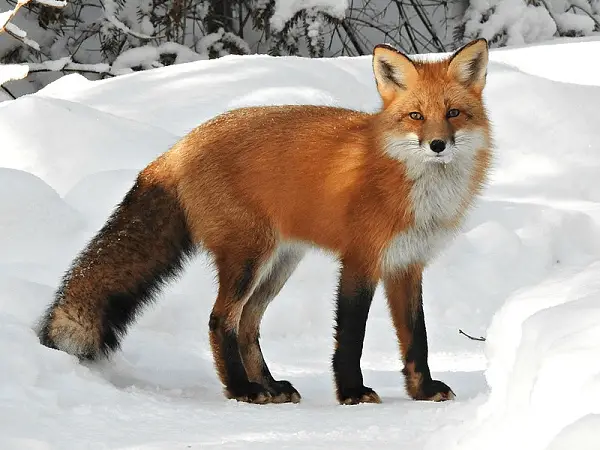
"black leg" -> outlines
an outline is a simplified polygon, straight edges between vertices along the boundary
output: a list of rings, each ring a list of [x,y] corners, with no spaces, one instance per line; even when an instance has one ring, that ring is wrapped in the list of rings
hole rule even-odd
[[[379,396],[370,388],[364,386],[360,362],[362,354],[366,325],[370,307],[376,286],[376,282],[361,273],[344,265],[341,274],[337,297],[336,326],[335,331],[336,346],[332,361],[338,401],[343,404],[355,404],[364,402],[373,403],[380,403]]]

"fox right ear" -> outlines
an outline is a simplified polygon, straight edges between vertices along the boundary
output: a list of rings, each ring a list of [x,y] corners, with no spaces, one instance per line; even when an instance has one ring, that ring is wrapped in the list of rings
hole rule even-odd
[[[406,90],[417,81],[418,73],[412,61],[405,54],[386,44],[380,44],[374,47],[373,56],[373,69],[378,90],[386,106],[393,100],[399,91]]]

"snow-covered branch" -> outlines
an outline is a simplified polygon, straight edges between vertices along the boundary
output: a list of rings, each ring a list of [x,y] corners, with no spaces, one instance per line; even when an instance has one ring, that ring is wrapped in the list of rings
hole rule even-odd
[[[119,30],[125,33],[135,37],[142,40],[150,40],[155,38],[155,37],[141,33],[132,30],[117,18],[117,8],[113,0],[104,0],[104,15],[107,21],[113,26]]]
[[[56,60],[47,61],[40,63],[16,64],[11,65],[15,73],[18,72],[17,67],[26,76],[31,73],[46,72],[68,72],[91,73],[103,75],[114,76],[121,75],[133,72],[133,70],[127,67],[121,67],[117,68],[106,63],[90,64],[84,64],[72,62],[70,57],[66,57]]]
[[[575,9],[579,10],[588,16],[595,24],[596,28],[600,30],[600,21],[590,12],[581,6],[577,4],[573,3],[571,6],[574,10]]]
[[[33,49],[40,52],[40,47],[37,42],[27,37],[27,33],[23,30],[17,26],[11,23],[7,23],[3,31],[4,31],[14,38],[20,41],[24,44]]]
[[[105,63],[91,64],[84,64],[72,62],[70,57],[66,57],[56,60],[47,61],[40,63],[16,64],[0,65],[0,85],[13,80],[23,79],[31,73],[46,72],[64,72],[93,73],[101,75],[116,76],[131,73],[132,69],[126,67],[116,68]]]
[[[12,10],[0,13],[0,33],[8,31],[17,36],[23,38],[26,36],[26,32],[21,29],[10,22],[19,10],[19,9],[32,1],[33,0],[19,0]],[[47,6],[62,8],[67,5],[67,0],[36,0],[37,3]]]
[[[16,14],[20,8],[30,2],[32,0],[19,0],[13,9],[2,13],[0,13],[0,33],[5,31],[10,21]]]
[[[40,47],[37,42],[27,37],[27,32],[16,25],[10,22],[16,15],[20,8],[31,2],[31,0],[19,0],[12,10],[0,13],[0,33],[5,32],[16,39],[35,50],[39,51]],[[30,71],[28,65],[18,64],[9,64],[7,65],[0,65],[0,85],[9,81],[21,79],[26,77]],[[57,7],[63,7],[67,5],[66,0],[36,0],[36,2],[46,6]]]

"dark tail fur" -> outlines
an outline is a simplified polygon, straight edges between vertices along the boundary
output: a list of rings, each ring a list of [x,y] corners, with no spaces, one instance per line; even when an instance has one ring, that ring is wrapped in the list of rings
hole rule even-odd
[[[59,349],[83,359],[93,359],[107,355],[119,348],[121,339],[143,306],[151,302],[165,282],[176,275],[182,268],[184,261],[195,251],[184,211],[175,190],[159,180],[151,166],[140,173],[134,185],[117,207],[106,223],[76,258],[62,279],[53,302],[42,317],[39,328],[39,340],[46,346]]]

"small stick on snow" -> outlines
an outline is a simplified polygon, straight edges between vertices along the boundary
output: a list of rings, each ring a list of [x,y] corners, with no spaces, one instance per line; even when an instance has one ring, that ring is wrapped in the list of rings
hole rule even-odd
[[[472,340],[479,341],[486,341],[486,338],[482,337],[476,338],[478,337],[474,337],[464,332],[460,329],[459,330],[459,334],[461,334]]]

